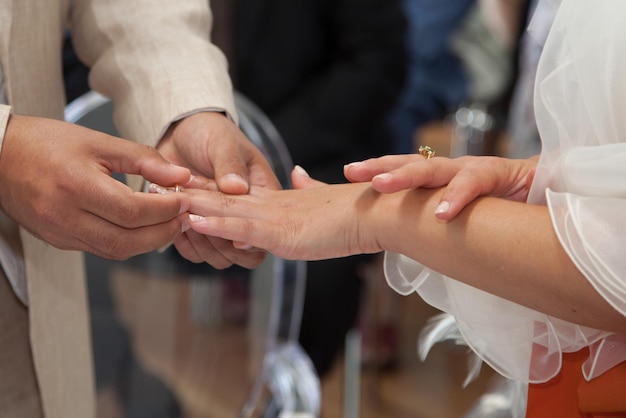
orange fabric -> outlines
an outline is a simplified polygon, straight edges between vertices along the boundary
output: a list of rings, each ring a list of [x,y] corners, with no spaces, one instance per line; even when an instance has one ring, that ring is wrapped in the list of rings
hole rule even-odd
[[[526,418],[601,418],[626,417],[626,363],[621,364],[591,381],[585,381],[582,375],[581,366],[590,353],[585,349],[578,352],[564,354],[562,370],[556,377],[546,383],[529,385],[528,402]]]
[[[588,381],[582,380],[578,387],[578,397],[581,410],[591,412],[597,412],[602,413],[618,411],[626,411],[626,361],[613,368],[595,379]],[[622,416],[626,416],[624,412]]]

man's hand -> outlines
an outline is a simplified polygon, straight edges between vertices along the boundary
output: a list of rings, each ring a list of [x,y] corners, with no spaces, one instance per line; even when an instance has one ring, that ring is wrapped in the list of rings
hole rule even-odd
[[[175,164],[188,167],[194,175],[198,175],[216,180],[219,190],[228,194],[244,194],[248,192],[250,185],[279,189],[280,185],[267,161],[259,150],[248,140],[240,129],[223,114],[215,112],[201,112],[178,121],[167,132],[157,148],[164,157]]]
[[[223,114],[215,112],[201,112],[188,117],[174,124],[168,131],[158,146],[159,152],[168,160],[175,164],[188,167],[196,178],[184,187],[189,188],[197,188],[201,178],[216,180],[214,183],[221,192],[229,194],[247,194],[251,186],[275,190],[280,189],[280,185],[269,164],[260,151],[248,140],[240,129]],[[263,261],[266,253],[253,249],[239,248],[230,241],[199,234],[190,230],[175,240],[176,247],[183,256],[193,262],[207,262],[217,268],[226,268],[234,263],[251,269]]]
[[[10,115],[0,157],[0,206],[12,218],[36,236],[58,248],[85,251],[110,259],[123,259],[159,248],[181,235],[189,203],[187,197],[180,193],[163,195],[134,192],[127,186],[110,176],[115,172],[141,175],[149,181],[165,185],[183,184],[190,180],[189,170],[169,163],[154,149],[65,122],[35,117]]]

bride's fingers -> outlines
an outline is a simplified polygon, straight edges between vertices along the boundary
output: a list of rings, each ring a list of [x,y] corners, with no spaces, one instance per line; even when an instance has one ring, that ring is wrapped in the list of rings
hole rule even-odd
[[[490,176],[487,171],[478,169],[461,170],[454,178],[452,178],[443,193],[435,214],[439,219],[446,220],[450,220],[457,216],[467,205],[480,196],[491,195],[496,191],[497,184],[495,176]]]
[[[417,154],[402,154],[400,155],[389,155],[377,158],[374,158],[358,162],[354,162],[344,166],[344,175],[350,182],[364,182],[371,181],[373,177],[379,174],[394,170],[404,165],[415,162],[424,161],[423,157]]]
[[[276,249],[276,242],[280,242],[280,233],[282,229],[267,221],[253,219],[226,217],[220,217],[202,216],[191,214],[189,216],[189,222],[191,229],[198,233],[236,242],[240,245],[244,245],[250,248],[258,248],[272,251]]]
[[[294,189],[304,189],[322,186],[327,184],[320,181],[314,179],[310,177],[306,171],[300,166],[296,165],[291,173],[291,178],[292,184]]]
[[[379,192],[384,193],[393,193],[401,190],[418,188],[422,187],[427,188],[433,188],[445,186],[458,173],[460,168],[458,163],[453,160],[445,158],[434,158],[427,161],[423,160],[412,163],[406,164],[401,167],[391,171],[379,174],[373,177],[372,182],[373,188]]]
[[[528,160],[512,160],[494,157],[483,157],[480,164],[476,164],[459,171],[444,190],[436,215],[439,219],[448,220],[452,219],[467,205],[479,196],[495,196],[510,200],[522,202],[526,201],[535,170],[533,162]]]

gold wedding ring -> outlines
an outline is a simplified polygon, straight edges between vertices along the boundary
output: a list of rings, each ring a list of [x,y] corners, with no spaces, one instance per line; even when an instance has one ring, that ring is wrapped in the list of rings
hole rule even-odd
[[[418,153],[426,159],[429,159],[435,156],[435,151],[429,146],[419,146],[418,151]]]
[[[181,192],[183,191],[183,187],[178,185],[176,185],[175,188],[175,192]]]

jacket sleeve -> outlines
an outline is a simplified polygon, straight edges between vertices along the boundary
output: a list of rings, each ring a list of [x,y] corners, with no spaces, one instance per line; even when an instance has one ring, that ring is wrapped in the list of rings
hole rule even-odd
[[[91,88],[112,99],[114,103],[114,120],[117,128],[123,137],[154,146],[170,123],[192,112],[205,109],[224,111],[236,121],[231,84],[224,55],[210,41],[212,17],[207,0],[142,0],[130,1],[85,0],[73,2],[70,20],[74,45],[78,56],[91,69],[89,79]]]

